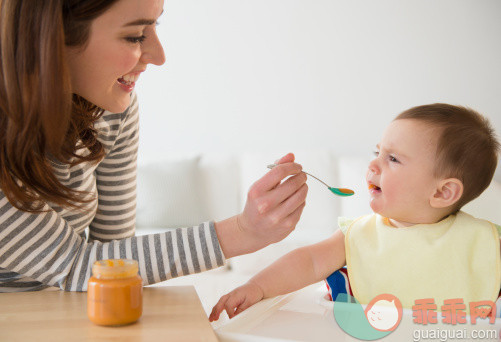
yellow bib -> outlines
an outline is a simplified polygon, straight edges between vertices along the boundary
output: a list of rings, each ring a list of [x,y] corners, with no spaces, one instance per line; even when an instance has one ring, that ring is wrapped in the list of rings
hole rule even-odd
[[[346,258],[350,282],[355,297],[361,304],[366,304],[377,295],[389,293],[399,298],[404,308],[412,308],[416,299],[434,298],[438,310],[446,299],[462,298],[468,308],[469,302],[485,300],[496,301],[501,283],[500,241],[496,227],[490,222],[477,219],[461,211],[435,224],[420,224],[404,228],[395,228],[386,223],[386,219],[376,214],[362,217],[354,221],[348,229],[345,236]]]

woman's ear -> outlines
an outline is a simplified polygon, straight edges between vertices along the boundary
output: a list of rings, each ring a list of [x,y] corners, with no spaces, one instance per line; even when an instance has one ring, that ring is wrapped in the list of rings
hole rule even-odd
[[[454,205],[461,197],[463,193],[463,183],[459,179],[455,178],[448,178],[440,181],[437,186],[435,193],[431,196],[430,201],[430,205],[434,208],[445,208]]]

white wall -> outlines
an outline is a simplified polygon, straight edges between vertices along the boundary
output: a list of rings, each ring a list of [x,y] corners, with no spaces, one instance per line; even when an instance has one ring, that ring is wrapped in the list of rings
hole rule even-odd
[[[140,160],[217,150],[226,152],[264,150],[293,151],[297,149],[333,148],[341,155],[353,154],[366,155],[372,151],[384,128],[397,113],[412,106],[435,102],[444,102],[470,106],[490,118],[499,136],[501,128],[501,0],[379,0],[363,1],[319,0],[166,0],[158,31],[165,49],[167,61],[162,67],[153,67],[141,77],[137,87],[142,107]],[[501,181],[501,173],[498,169],[497,178]]]

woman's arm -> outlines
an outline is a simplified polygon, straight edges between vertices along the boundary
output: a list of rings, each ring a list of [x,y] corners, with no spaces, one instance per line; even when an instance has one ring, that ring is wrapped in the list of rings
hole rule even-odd
[[[83,211],[70,212],[65,209],[46,205],[43,213],[25,213],[14,208],[0,190],[0,292],[39,289],[44,285],[55,286],[68,291],[86,291],[93,261],[109,258],[130,258],[138,260],[140,273],[146,285],[183,275],[199,272],[224,265],[225,255],[221,248],[226,248],[229,256],[252,252],[284,237],[293,229],[299,217],[298,210],[288,219],[280,212],[263,209],[262,204],[272,204],[273,208],[289,208],[272,203],[291,190],[283,186],[293,181],[287,181],[276,187],[279,191],[270,190],[270,184],[259,186],[251,206],[241,216],[243,225],[238,225],[235,218],[226,221],[217,229],[211,221],[195,226],[147,236],[133,237],[135,224],[135,199],[138,117],[137,101],[134,95],[130,107],[126,112],[117,114],[106,113],[96,125],[100,140],[105,147],[106,157],[97,167],[83,163],[73,166],[56,164],[56,173],[66,185],[88,192],[98,191],[97,208],[92,204]],[[282,177],[292,169],[298,172],[299,165],[288,163]],[[89,242],[81,234],[89,224]],[[259,182],[270,181],[269,173]],[[271,178],[272,184],[277,182],[276,175]],[[290,161],[290,155],[284,161]]]
[[[145,284],[163,280],[185,274],[198,272],[223,265],[224,259],[217,243],[212,244],[211,241],[217,241],[214,226],[208,223],[197,226],[158,234],[127,238],[108,242],[92,241],[87,242],[84,236],[79,234],[53,209],[46,207],[46,212],[37,214],[22,212],[12,206],[0,190],[0,292],[11,292],[41,289],[45,286],[55,286],[67,291],[86,291],[93,261],[110,258],[129,258],[138,260],[141,275]]]

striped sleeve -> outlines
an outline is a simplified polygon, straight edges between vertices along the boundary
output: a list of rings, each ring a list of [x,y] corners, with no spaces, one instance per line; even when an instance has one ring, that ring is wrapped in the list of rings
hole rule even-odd
[[[113,258],[130,258],[138,260],[140,267],[139,272],[145,284],[150,284],[183,275],[199,272],[224,265],[224,258],[220,248],[214,226],[211,222],[188,228],[181,228],[168,232],[129,238],[107,242],[93,241],[87,242],[84,237],[78,234],[54,211],[37,214],[22,212],[12,207],[0,191],[0,292],[8,292],[41,289],[46,285],[59,287],[67,291],[86,291],[93,262],[100,259]]]
[[[162,233],[134,237],[102,243],[98,241],[83,244],[78,253],[75,262],[75,270],[68,278],[63,288],[68,291],[86,291],[88,279],[91,275],[91,266],[96,260],[125,258],[138,260],[139,272],[144,284],[148,285],[176,277],[200,272],[224,265],[224,258],[219,245],[213,222],[208,222],[197,226],[185,228],[180,228]]]

